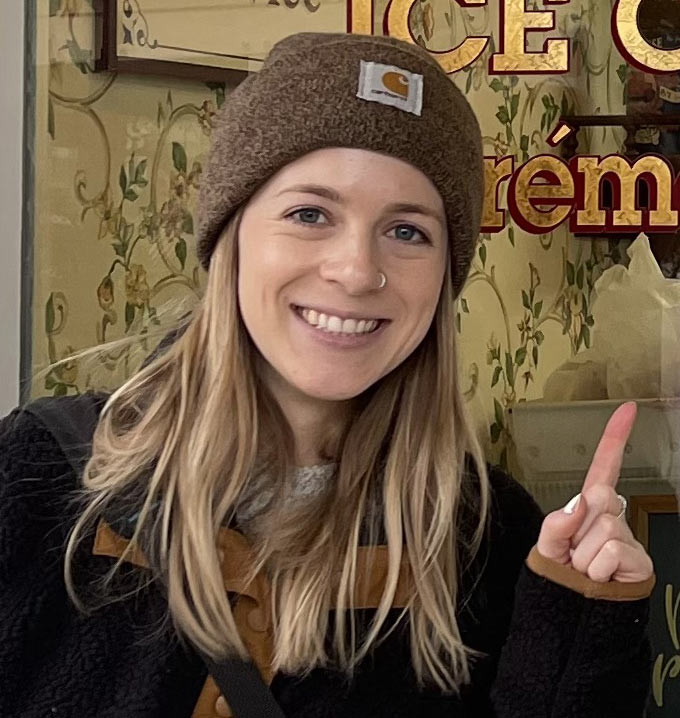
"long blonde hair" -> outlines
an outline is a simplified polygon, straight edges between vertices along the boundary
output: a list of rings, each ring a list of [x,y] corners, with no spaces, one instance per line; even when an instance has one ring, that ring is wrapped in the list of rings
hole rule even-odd
[[[459,387],[456,352],[455,309],[449,261],[435,317],[421,345],[399,366],[356,399],[356,408],[342,434],[329,440],[328,455],[337,454],[338,470],[330,491],[299,507],[282,511],[283,501],[274,500],[261,517],[252,576],[264,568],[270,573],[274,637],[273,670],[301,674],[319,666],[337,666],[349,674],[379,640],[393,602],[402,556],[407,555],[415,587],[408,606],[413,669],[420,683],[435,682],[442,690],[456,690],[470,679],[469,658],[477,654],[463,644],[455,615],[462,558],[461,515],[465,507],[478,519],[465,547],[470,560],[477,552],[484,536],[489,503],[486,464]],[[241,319],[237,301],[239,212],[228,224],[212,256],[205,292],[189,318],[177,323],[184,330],[177,340],[110,395],[101,413],[82,478],[87,501],[70,536],[66,551],[65,578],[71,599],[82,607],[73,579],[74,550],[98,515],[133,488],[143,500],[131,542],[154,547],[154,566],[167,591],[169,614],[180,634],[214,658],[230,654],[246,655],[224,586],[216,546],[218,533],[233,517],[238,500],[252,480],[254,467],[264,462],[272,476],[287,477],[294,462],[293,434],[282,412],[257,375],[257,352]],[[369,516],[372,537],[381,521],[389,558],[388,576],[372,623],[362,641],[357,640],[353,604],[362,527]],[[466,451],[477,466],[476,492],[471,496],[466,469]],[[330,609],[337,609],[331,651],[326,644]],[[274,485],[278,500],[288,489],[287,478]]]

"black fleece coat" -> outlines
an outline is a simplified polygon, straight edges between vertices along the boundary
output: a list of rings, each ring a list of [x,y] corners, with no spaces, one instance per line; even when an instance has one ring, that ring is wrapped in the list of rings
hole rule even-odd
[[[543,516],[535,502],[519,484],[497,469],[490,469],[493,498],[491,529],[479,557],[461,582],[470,600],[460,607],[458,618],[465,644],[486,654],[472,665],[472,682],[457,695],[442,695],[438,689],[418,690],[410,664],[408,625],[404,623],[366,659],[350,685],[333,670],[316,669],[304,678],[277,673],[270,687],[286,715],[292,718],[486,718],[640,718],[649,689],[650,647],[646,634],[649,600],[617,601],[591,599],[533,573],[524,562],[537,538]],[[182,645],[162,619],[167,611],[163,591],[154,583],[136,596],[83,615],[68,600],[62,575],[65,539],[78,514],[72,496],[78,478],[50,431],[32,412],[16,408],[0,422],[0,717],[5,718],[190,718],[208,672],[194,650]],[[108,571],[115,559],[93,555],[90,536],[77,553],[78,581],[82,585]],[[105,394],[39,400],[62,403],[87,402],[101,410]]]

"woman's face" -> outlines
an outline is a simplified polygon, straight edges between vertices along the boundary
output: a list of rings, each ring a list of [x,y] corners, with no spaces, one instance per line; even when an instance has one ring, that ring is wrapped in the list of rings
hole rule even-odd
[[[321,400],[353,399],[403,362],[421,342],[431,324],[438,301],[445,270],[447,239],[443,202],[433,183],[414,166],[393,157],[359,149],[329,148],[309,153],[280,170],[253,196],[243,212],[239,233],[238,296],[243,322],[265,361],[265,379],[273,390],[281,388]],[[366,334],[366,321],[380,320],[376,328]],[[381,271],[387,278],[386,287],[379,289]]]

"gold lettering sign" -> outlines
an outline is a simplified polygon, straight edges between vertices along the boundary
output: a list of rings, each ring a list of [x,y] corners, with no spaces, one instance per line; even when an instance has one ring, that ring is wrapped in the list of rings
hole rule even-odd
[[[469,37],[456,47],[446,51],[430,51],[443,69],[449,74],[456,72],[471,64],[480,57],[490,40],[486,35]],[[418,0],[392,0],[386,12],[385,22],[389,35],[410,42],[415,42],[410,29],[409,19],[411,10]],[[460,6],[480,6],[486,4],[486,0],[456,0]]]
[[[568,165],[562,159],[552,155],[539,155],[526,162],[512,178],[509,189],[509,207],[514,220],[525,231],[539,233],[552,231],[567,218],[573,208],[575,188],[575,184]],[[539,209],[539,206],[548,206],[550,209]],[[542,179],[541,183],[535,182]]]
[[[498,199],[500,184],[513,174],[515,157],[509,156],[504,158],[484,157],[485,189],[481,232],[495,232],[503,229],[505,225],[505,211],[499,208]]]
[[[642,155],[632,165],[628,159],[618,155],[612,155],[602,158],[595,156],[581,156],[574,159],[580,176],[578,181],[584,204],[576,213],[572,225],[573,231],[601,228],[621,228],[630,227],[660,230],[676,228],[678,224],[678,212],[672,208],[673,182],[672,166],[663,157],[656,155]],[[645,179],[652,194],[656,196],[655,208],[650,209],[647,222],[643,223],[642,213],[637,204],[636,189],[638,182]],[[606,175],[612,179],[616,206],[611,213],[612,219],[609,223],[601,199],[602,182]]]
[[[481,232],[500,232],[505,228],[506,217],[498,202],[500,184],[509,179],[507,197],[508,208],[514,221],[528,233],[541,234],[553,230],[568,218],[572,232],[601,232],[616,229],[628,232],[638,231],[676,232],[680,225],[680,176],[676,177],[671,165],[664,157],[654,154],[642,155],[633,162],[619,154],[604,157],[585,155],[575,157],[567,164],[557,156],[546,154],[534,157],[514,171],[514,157],[484,157],[485,189]],[[604,181],[611,183],[613,199],[611,207],[604,207]],[[640,203],[639,190],[645,183],[649,198],[644,207]]]
[[[643,70],[655,72],[674,72],[680,70],[680,49],[663,49],[657,48],[648,43],[642,35],[638,25],[638,11],[643,0],[617,0],[613,13],[612,27],[614,40],[622,53],[630,62]]]
[[[113,47],[106,47],[97,69],[133,72],[149,62],[173,63],[183,76],[193,76],[186,67],[201,68],[203,79],[220,76],[216,70],[258,71],[274,42],[296,32],[348,32],[356,34],[387,34],[415,44],[409,23],[411,11],[419,0],[390,0],[382,18],[374,22],[376,8],[373,0],[254,0],[250,3],[228,0],[191,9],[191,23],[186,24],[187,0],[111,0],[106,11],[96,17],[107,26],[99,33],[115,40]],[[499,50],[490,57],[489,68],[491,74],[560,74],[569,71],[569,38],[547,38],[541,52],[527,51],[527,33],[552,31],[555,27],[555,10],[526,9],[526,0],[497,0],[499,9]],[[654,47],[643,38],[638,25],[638,11],[643,0],[617,0],[612,11],[613,36],[621,52],[633,64],[652,73],[680,71],[680,49],[665,50]],[[462,70],[478,60],[490,42],[489,35],[475,35],[446,50],[428,50],[448,74]],[[464,8],[479,9],[487,5],[489,0],[451,0]],[[569,4],[570,0],[541,0],[544,6]]]
[[[501,52],[491,56],[490,71],[494,73],[510,73],[514,74],[529,73],[566,73],[569,69],[569,39],[550,39],[545,42],[543,52],[526,52],[526,31],[551,30],[555,27],[555,11],[527,11],[525,5],[525,0],[506,0],[501,5]]]
[[[355,34],[361,34],[372,35],[374,31],[373,24],[373,12],[374,14],[373,0],[348,0],[348,31]]]

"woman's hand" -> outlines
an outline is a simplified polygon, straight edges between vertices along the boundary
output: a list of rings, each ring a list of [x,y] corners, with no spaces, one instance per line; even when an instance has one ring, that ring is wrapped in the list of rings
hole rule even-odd
[[[619,477],[625,446],[634,424],[637,408],[635,402],[628,402],[619,407],[609,419],[595,453],[575,507],[571,501],[565,508],[550,513],[544,520],[537,544],[539,554],[563,564],[571,564],[573,568],[595,581],[639,582],[648,579],[654,572],[652,560],[641,545],[634,537],[624,517],[617,518],[623,508],[615,490]]]

